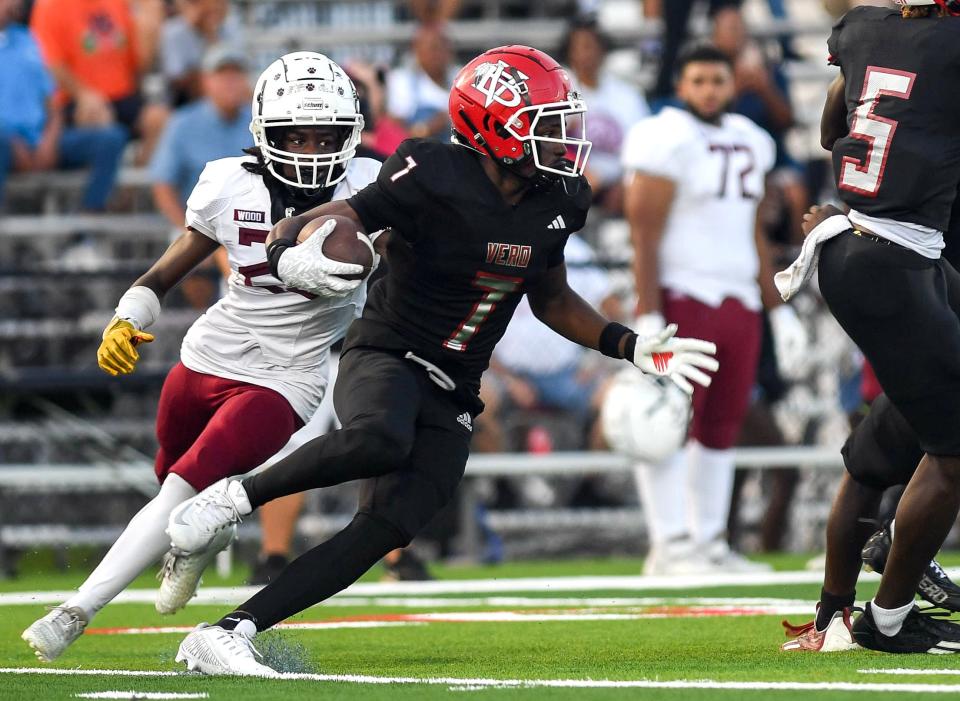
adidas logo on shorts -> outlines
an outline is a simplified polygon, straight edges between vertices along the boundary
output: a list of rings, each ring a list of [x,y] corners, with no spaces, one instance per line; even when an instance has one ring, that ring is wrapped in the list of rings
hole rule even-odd
[[[457,421],[467,429],[467,430],[472,432],[472,420],[469,412],[464,412],[457,417]]]

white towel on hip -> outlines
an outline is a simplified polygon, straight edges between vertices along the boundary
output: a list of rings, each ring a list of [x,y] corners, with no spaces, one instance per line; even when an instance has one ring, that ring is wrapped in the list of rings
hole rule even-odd
[[[817,267],[821,247],[824,242],[853,227],[848,218],[843,215],[835,215],[828,218],[815,227],[806,237],[803,243],[800,254],[794,262],[784,270],[775,274],[774,279],[775,285],[783,300],[787,301],[796,294],[805,283],[811,278]]]

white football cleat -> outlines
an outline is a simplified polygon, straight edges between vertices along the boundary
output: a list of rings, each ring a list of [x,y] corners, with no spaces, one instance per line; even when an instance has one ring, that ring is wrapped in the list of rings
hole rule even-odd
[[[255,657],[263,657],[254,647],[250,638],[236,630],[230,631],[218,626],[212,626],[202,623],[181,642],[175,660],[186,664],[188,671],[196,671],[210,675],[222,675],[275,677],[279,674],[271,668],[257,661]]]
[[[226,478],[208,487],[198,494],[175,507],[169,516],[167,532],[171,539],[172,547],[180,553],[198,553],[208,550],[221,531],[241,521],[241,517],[252,512],[252,508],[240,481],[232,481]]]
[[[720,572],[718,568],[689,537],[680,538],[652,547],[644,562],[643,571],[644,576],[675,576],[713,574]]]
[[[766,563],[751,561],[742,554],[731,549],[724,538],[717,538],[704,548],[706,555],[719,571],[726,573],[740,573],[744,574],[759,573],[773,572],[773,567]]]
[[[851,617],[852,607],[848,607],[834,613],[825,631],[816,631],[815,620],[799,626],[795,626],[783,621],[787,636],[793,638],[781,645],[780,650],[785,651],[836,652],[854,650],[860,647],[853,639]]]
[[[45,662],[50,662],[58,657],[82,634],[88,623],[87,617],[83,610],[77,607],[70,607],[58,606],[51,609],[49,613],[36,621],[23,631],[21,638],[30,645],[38,659]]]
[[[155,603],[156,611],[161,614],[172,614],[183,608],[196,593],[201,581],[202,574],[220,551],[228,547],[236,536],[236,525],[219,530],[207,550],[193,553],[182,553],[174,548],[164,555],[163,563],[157,578],[161,580]]]

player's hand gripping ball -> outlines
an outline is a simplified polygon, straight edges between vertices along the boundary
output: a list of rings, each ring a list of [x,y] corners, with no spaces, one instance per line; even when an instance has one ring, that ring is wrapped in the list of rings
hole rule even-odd
[[[353,292],[371,272],[377,263],[371,240],[349,218],[327,215],[313,220],[304,226],[297,237],[298,245],[287,249],[279,259],[276,269],[285,285],[322,296],[343,297]]]

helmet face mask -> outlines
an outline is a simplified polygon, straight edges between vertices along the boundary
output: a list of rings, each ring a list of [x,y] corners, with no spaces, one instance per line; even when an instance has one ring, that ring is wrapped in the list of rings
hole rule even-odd
[[[356,146],[349,143],[352,132],[349,124],[324,123],[313,125],[264,126],[266,139],[260,147],[269,171],[278,179],[291,186],[310,190],[333,185],[344,177],[346,165],[355,153]],[[292,135],[294,139],[300,136],[305,143],[302,151],[290,143]]]
[[[518,110],[503,128],[521,143],[530,144],[530,149],[524,148],[532,158],[534,166],[537,170],[556,175],[575,177],[582,175],[592,146],[591,142],[577,135],[586,133],[586,106],[577,93],[571,92],[567,101],[527,107]],[[561,146],[566,157],[548,160],[546,154],[553,150],[550,145]]]
[[[524,46],[505,46],[485,52],[467,64],[458,74],[451,89],[449,107],[455,141],[490,157],[499,165],[525,178],[579,177],[584,171],[591,145],[584,137],[586,105],[574,90],[567,74],[555,61],[543,52]]]
[[[321,54],[310,52],[295,52],[282,57],[269,66],[259,78],[254,92],[250,130],[269,172],[280,181],[293,187],[309,190],[333,186],[345,177],[347,163],[355,154],[363,127],[356,90],[352,82],[338,65]],[[323,126],[344,129],[345,136],[337,149],[328,153],[303,153],[286,150],[278,132],[285,128]]]

